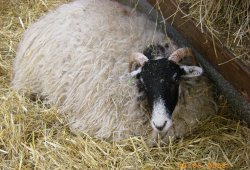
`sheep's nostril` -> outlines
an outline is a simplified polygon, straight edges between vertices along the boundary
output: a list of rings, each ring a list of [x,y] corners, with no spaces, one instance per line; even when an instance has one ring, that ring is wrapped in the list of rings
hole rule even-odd
[[[163,125],[159,126],[157,125],[153,122],[154,125],[156,129],[159,129],[157,130],[162,131],[167,123],[167,121],[165,121]]]

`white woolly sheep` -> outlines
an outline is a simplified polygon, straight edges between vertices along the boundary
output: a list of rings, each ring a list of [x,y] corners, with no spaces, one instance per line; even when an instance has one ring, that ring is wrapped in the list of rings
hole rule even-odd
[[[14,61],[14,77],[12,83],[13,88],[18,91],[24,93],[34,93],[44,97],[49,104],[56,105],[59,109],[67,118],[72,131],[86,133],[94,137],[110,140],[120,140],[127,137],[136,135],[147,136],[151,130],[149,121],[150,117],[145,111],[144,107],[136,102],[137,90],[134,85],[130,85],[119,80],[119,78],[128,68],[128,57],[133,52],[142,51],[151,44],[166,44],[166,36],[156,29],[154,23],[150,21],[142,14],[133,12],[131,14],[131,9],[109,0],[78,0],[62,6],[44,16],[28,28],[24,35],[17,51],[17,55]],[[186,90],[184,86],[190,81],[183,81],[180,92],[185,100],[180,100],[173,114],[173,117],[183,114],[182,120],[191,122],[192,128],[195,124],[195,119],[200,120],[197,111],[205,109],[200,115],[206,115],[210,114],[213,107],[209,102],[211,98],[210,92],[203,95],[195,92],[198,89],[203,90],[203,86],[199,88],[204,82],[201,77],[191,81],[198,81],[194,84],[191,83],[190,89]],[[175,50],[175,46],[168,40],[169,46],[168,51],[170,54]],[[172,133],[168,135],[183,136],[176,133]],[[176,127],[177,121],[173,120],[174,127]],[[190,110],[195,114],[189,116]],[[170,126],[169,133],[173,131]],[[192,86],[198,87],[194,90]],[[190,101],[188,95],[192,96]],[[206,95],[207,99],[203,100]]]

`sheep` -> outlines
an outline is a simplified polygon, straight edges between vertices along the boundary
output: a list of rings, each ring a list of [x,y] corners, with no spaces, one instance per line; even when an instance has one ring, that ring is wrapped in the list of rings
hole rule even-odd
[[[155,23],[147,19],[145,15],[135,12],[130,8],[109,0],[78,0],[73,2],[63,5],[45,15],[29,27],[24,34],[17,50],[13,65],[13,73],[12,88],[22,94],[28,95],[35,94],[44,99],[43,103],[58,107],[60,113],[65,116],[69,123],[69,126],[74,133],[82,132],[94,137],[109,140],[116,141],[133,136],[146,136],[151,130],[150,126],[147,122],[149,118],[143,106],[139,107],[134,102],[137,95],[136,88],[132,85],[119,81],[119,77],[126,72],[128,66],[127,57],[134,51],[141,51],[150,44],[169,42],[164,34],[156,29]]]
[[[155,139],[158,132],[157,127],[152,125],[151,115],[146,109],[144,104],[137,101],[138,94],[136,84],[124,83],[124,81],[119,81],[120,76],[123,75],[131,64],[127,62],[127,58],[134,52],[139,52],[144,50],[152,44],[168,44],[168,49],[165,55],[171,55],[175,61],[176,59],[175,55],[176,47],[161,31],[157,29],[155,24],[144,15],[136,12],[130,8],[109,0],[77,0],[67,4],[63,5],[45,15],[27,29],[19,45],[13,65],[13,75],[12,86],[14,90],[27,95],[36,94],[44,99],[44,102],[58,107],[60,113],[66,117],[72,132],[77,133],[82,132],[94,137],[108,140],[109,141],[118,141],[131,136],[148,136],[152,134],[152,139]],[[164,136],[172,135],[179,136],[184,134],[171,133],[178,123],[170,117],[170,123],[167,128],[164,128]],[[181,99],[175,110],[184,110],[188,112],[184,116],[193,109],[191,103],[186,103],[186,107],[181,105]],[[202,104],[196,106],[202,108],[207,104],[205,100]],[[188,81],[184,83],[180,83],[181,90]],[[183,98],[187,97],[185,90],[179,94],[185,94]],[[172,117],[175,118],[175,111],[173,111]],[[209,114],[205,110],[204,114]]]

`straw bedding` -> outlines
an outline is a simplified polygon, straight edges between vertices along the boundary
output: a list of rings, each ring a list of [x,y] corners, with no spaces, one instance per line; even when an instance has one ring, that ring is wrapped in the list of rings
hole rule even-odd
[[[162,147],[149,148],[145,143],[145,138],[141,137],[134,137],[122,140],[120,143],[114,142],[108,142],[101,140],[91,138],[87,134],[83,135],[71,133],[64,117],[60,116],[55,108],[48,108],[40,101],[33,101],[17,94],[11,90],[10,85],[12,66],[12,61],[15,56],[15,51],[22,35],[25,29],[47,10],[66,2],[54,0],[48,1],[36,1],[24,0],[20,1],[1,1],[1,12],[0,21],[1,27],[0,36],[1,40],[0,73],[0,146],[0,165],[1,169],[66,169],[84,169],[88,168],[99,169],[181,169],[186,166],[187,170],[195,166],[201,169],[225,167],[227,169],[248,169],[250,165],[249,161],[250,149],[250,131],[241,124],[235,121],[220,116],[232,118],[233,113],[231,114],[225,100],[219,100],[219,113],[203,123],[201,127],[188,137]]]
[[[250,65],[250,30],[249,26],[250,16],[249,9],[250,5],[250,1],[246,0],[176,0],[182,6],[189,9],[185,17],[188,19],[192,18],[196,21],[197,25],[202,31],[207,30],[213,37],[213,38],[218,40],[226,47],[235,54],[236,57],[232,60],[239,59],[245,64],[249,67]],[[229,59],[226,63],[230,61]]]

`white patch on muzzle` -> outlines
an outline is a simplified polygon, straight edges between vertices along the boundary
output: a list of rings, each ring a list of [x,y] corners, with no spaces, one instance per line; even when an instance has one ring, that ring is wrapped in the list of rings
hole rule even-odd
[[[153,107],[151,123],[151,125],[154,130],[155,131],[159,133],[164,133],[168,131],[168,130],[172,125],[172,120],[170,119],[170,115],[168,110],[164,104],[163,100],[162,99],[159,99],[154,103]]]

